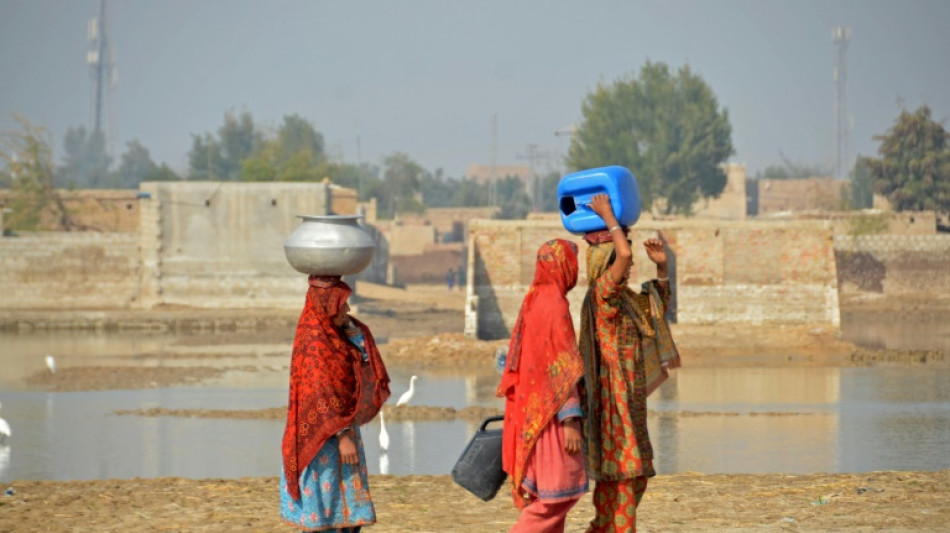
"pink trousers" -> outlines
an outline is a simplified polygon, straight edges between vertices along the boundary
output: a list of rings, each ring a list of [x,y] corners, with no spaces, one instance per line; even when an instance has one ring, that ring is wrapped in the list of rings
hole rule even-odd
[[[556,502],[547,502],[535,500],[521,511],[518,521],[514,524],[509,533],[564,533],[567,514],[580,498],[579,498]]]

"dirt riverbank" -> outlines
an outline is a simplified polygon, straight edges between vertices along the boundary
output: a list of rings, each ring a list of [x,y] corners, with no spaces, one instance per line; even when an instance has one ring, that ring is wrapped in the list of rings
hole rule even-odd
[[[689,474],[653,477],[638,513],[638,532],[804,531],[813,532],[852,531],[931,532],[950,530],[950,471],[934,472],[879,472],[862,474],[810,475],[709,475]],[[73,532],[159,531],[204,532],[287,532],[295,530],[283,524],[278,515],[277,477],[222,480],[192,480],[175,478],[57,482],[39,481],[10,483],[16,494],[0,497],[0,532]],[[434,532],[489,533],[506,531],[518,516],[506,491],[493,500],[485,504],[453,483],[448,476],[371,476],[370,487],[377,510],[378,523],[365,531],[384,533]],[[581,532],[594,513],[589,493],[569,515],[567,532]]]

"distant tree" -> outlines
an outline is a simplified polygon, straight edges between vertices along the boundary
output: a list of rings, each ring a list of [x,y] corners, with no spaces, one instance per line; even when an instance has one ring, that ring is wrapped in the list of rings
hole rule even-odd
[[[81,126],[75,128],[69,128],[64,137],[64,151],[63,164],[60,170],[60,175],[65,183],[77,188],[108,188],[116,186],[109,171],[112,161],[107,153],[105,139],[101,131],[87,133],[85,127]]]
[[[582,106],[583,120],[574,137],[566,161],[569,169],[576,170],[609,165],[621,165],[630,169],[637,177],[643,204],[648,209],[656,198],[666,198],[665,212],[689,213],[693,204],[700,198],[717,197],[725,187],[727,177],[719,165],[735,152],[731,140],[731,128],[727,110],[721,109],[710,87],[686,65],[673,74],[666,64],[648,62],[640,70],[638,75],[619,80],[610,85],[600,85],[586,97]]]
[[[884,134],[873,137],[881,143],[878,149],[879,158],[864,158],[862,163],[867,165],[875,191],[884,195],[897,210],[933,210],[943,213],[950,212],[950,136],[942,123],[932,120],[930,107],[924,105],[912,113],[903,109],[894,125]]]
[[[404,153],[396,152],[386,157],[383,162],[382,180],[370,194],[377,198],[379,212],[381,217],[391,217],[398,213],[418,213],[424,210],[421,193],[422,179],[426,172],[424,168]]]
[[[56,187],[56,172],[49,134],[41,127],[34,126],[23,118],[14,117],[20,127],[19,131],[5,132],[0,136],[0,182],[10,189],[10,214],[4,217],[4,225],[15,230],[36,230],[40,224],[43,215],[52,216],[60,230],[77,229]]]
[[[114,181],[118,187],[125,188],[136,188],[140,182],[145,181],[150,173],[154,172],[157,166],[151,159],[148,149],[143,146],[136,139],[127,143],[127,148],[125,153],[121,157]]]
[[[225,115],[224,122],[218,130],[217,139],[210,133],[192,135],[192,147],[188,154],[190,178],[194,180],[221,180],[228,181],[242,179],[243,161],[249,158],[262,147],[263,135],[257,131],[251,114],[245,111],[238,115],[228,111]]]
[[[218,131],[218,136],[221,149],[221,156],[223,167],[223,175],[218,179],[229,180],[240,180],[241,162],[251,156],[262,142],[262,135],[256,131],[253,119],[249,112],[246,111],[237,116],[230,112],[226,113],[223,124]]]
[[[558,173],[552,172],[544,176],[540,177],[540,184],[539,189],[541,193],[540,198],[539,207],[542,212],[555,212],[559,210],[559,204],[557,196],[557,187],[562,176]]]
[[[285,116],[277,134],[277,142],[281,151],[281,159],[287,159],[302,151],[310,154],[310,159],[316,163],[322,162],[325,158],[323,137],[310,122],[296,114]]]
[[[451,206],[474,207],[487,206],[489,203],[489,189],[487,184],[481,184],[469,178],[464,178],[459,181],[456,189],[453,194]]]
[[[191,180],[220,180],[225,178],[227,170],[221,152],[220,146],[213,136],[207,133],[202,136],[194,134],[192,136],[192,147],[188,154],[189,166],[189,176]]]
[[[873,187],[869,168],[865,161],[859,156],[855,165],[850,174],[851,187],[850,188],[850,207],[853,209],[864,209],[871,208],[873,204]]]
[[[438,169],[433,173],[426,173],[423,175],[421,187],[423,198],[423,204],[427,207],[451,207],[455,206],[454,199],[460,183],[456,180],[445,178],[442,169]]]
[[[499,219],[519,220],[524,219],[531,210],[531,200],[527,193],[524,183],[520,178],[513,176],[507,176],[497,181],[497,186],[498,196],[500,200],[500,211],[495,217]]]
[[[146,177],[144,181],[175,181],[183,179],[178,174],[164,163],[154,168]]]
[[[247,181],[317,181],[329,176],[332,172],[326,159],[323,149],[323,138],[311,123],[297,115],[286,115],[275,137],[267,139],[261,137],[256,142],[256,148],[253,154],[241,160],[241,179]]]
[[[121,156],[119,167],[115,173],[113,180],[117,187],[124,188],[137,188],[142,181],[165,181],[180,180],[179,176],[164,163],[160,167],[151,159],[149,151],[137,140],[127,142],[126,152]]]
[[[369,191],[375,190],[380,182],[379,174],[381,170],[377,167],[365,163],[358,165],[341,163],[339,164],[328,164],[325,168],[327,177],[333,182],[341,186],[350,188],[357,191],[361,201],[369,200],[370,196]]]
[[[795,179],[800,179],[823,176],[828,176],[832,173],[830,169],[821,165],[805,165],[796,163],[787,158],[784,154],[780,152],[780,156],[783,162],[782,165],[770,165],[756,175],[756,179],[768,179],[772,180]]]

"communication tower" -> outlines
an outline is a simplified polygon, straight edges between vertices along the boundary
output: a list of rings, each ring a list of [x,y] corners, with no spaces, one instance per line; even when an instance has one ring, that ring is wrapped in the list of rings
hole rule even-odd
[[[92,133],[97,133],[101,132],[109,142],[110,137],[105,130],[104,119],[108,120],[110,126],[108,133],[112,133],[114,122],[112,102],[112,91],[117,80],[114,55],[111,45],[107,14],[107,0],[100,0],[99,15],[89,20],[88,29],[89,49],[87,53],[87,62],[89,66],[92,83],[91,108]]]
[[[835,179],[843,179],[847,177],[850,143],[850,135],[849,118],[847,106],[847,81],[846,54],[851,38],[851,31],[848,27],[838,26],[833,29],[832,36],[836,51],[836,56],[834,72],[834,83],[835,159]]]

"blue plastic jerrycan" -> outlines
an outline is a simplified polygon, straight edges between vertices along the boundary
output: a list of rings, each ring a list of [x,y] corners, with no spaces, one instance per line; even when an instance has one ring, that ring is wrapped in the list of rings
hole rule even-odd
[[[610,197],[613,213],[621,225],[633,226],[640,217],[641,205],[638,184],[632,172],[621,166],[609,166],[575,172],[562,177],[557,188],[557,193],[562,224],[571,233],[580,234],[607,229],[606,225],[600,217],[588,205],[596,194],[605,193]]]

